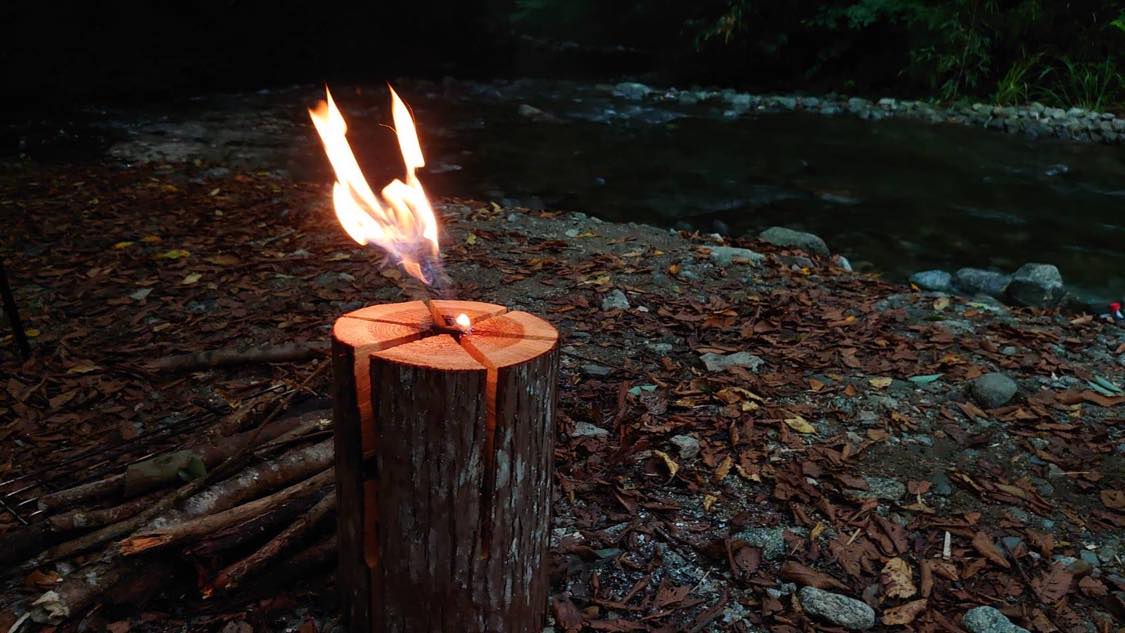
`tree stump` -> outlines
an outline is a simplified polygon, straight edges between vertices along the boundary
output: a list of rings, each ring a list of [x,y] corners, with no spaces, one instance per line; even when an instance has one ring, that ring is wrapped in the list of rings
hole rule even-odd
[[[546,549],[548,540],[559,337],[553,327],[538,317],[492,304],[463,301],[416,302],[371,306],[343,316],[335,322],[333,337],[336,473],[338,502],[339,586],[350,631],[403,632],[492,631],[540,633],[544,624],[547,601]],[[460,314],[468,315],[472,330],[463,333],[453,321]]]

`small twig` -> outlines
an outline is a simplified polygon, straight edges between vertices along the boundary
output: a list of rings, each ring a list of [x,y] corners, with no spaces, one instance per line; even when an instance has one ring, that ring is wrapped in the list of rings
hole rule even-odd
[[[322,520],[326,515],[336,507],[336,495],[330,492],[303,514],[293,523],[251,555],[226,567],[219,572],[212,583],[204,588],[202,593],[204,598],[212,597],[216,591],[235,588],[243,578],[264,566],[280,553],[295,543]]]

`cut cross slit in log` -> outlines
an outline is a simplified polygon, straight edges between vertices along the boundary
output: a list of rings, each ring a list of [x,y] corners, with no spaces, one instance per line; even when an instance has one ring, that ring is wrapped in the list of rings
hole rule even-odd
[[[334,329],[333,356],[335,379],[337,482],[340,551],[339,582],[351,630],[404,631],[478,630],[541,631],[546,607],[547,580],[545,567],[559,337],[551,325],[532,315],[481,302],[433,300],[367,307],[339,318]],[[472,328],[463,332],[454,323],[459,314],[467,315]]]

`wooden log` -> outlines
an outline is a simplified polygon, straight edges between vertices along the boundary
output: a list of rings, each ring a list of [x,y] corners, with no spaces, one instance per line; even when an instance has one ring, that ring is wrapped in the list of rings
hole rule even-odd
[[[43,624],[58,624],[83,612],[96,601],[107,595],[119,602],[136,604],[144,596],[140,595],[160,586],[172,570],[168,562],[157,559],[97,560],[66,576],[56,587],[44,593],[32,603],[30,612],[32,621]]]
[[[165,478],[154,478],[146,482],[137,481],[135,475],[132,482],[127,481],[127,473],[120,473],[104,478],[44,495],[37,500],[39,509],[48,511],[117,494],[125,495],[142,492],[159,486],[179,482],[177,471],[163,471]],[[257,429],[223,438],[206,438],[186,449],[197,456],[208,469],[216,466],[243,448],[255,432],[259,433],[255,440],[263,444],[282,437],[300,427],[304,422],[299,416],[263,425],[260,433]],[[162,455],[132,465],[134,475],[155,470],[142,467],[145,463],[157,461],[166,456]]]
[[[541,632],[547,605],[546,549],[551,496],[551,477],[558,357],[558,334],[548,323],[529,314],[479,302],[437,301],[374,306],[341,316],[333,329],[333,352],[339,559],[337,579],[349,630],[387,633],[459,630]],[[454,326],[458,314],[468,315],[472,330],[464,334]]]
[[[53,532],[66,532],[84,529],[100,527],[118,522],[138,514],[158,500],[164,494],[161,490],[129,500],[122,504],[106,508],[90,509],[78,509],[49,517],[47,522]]]
[[[328,348],[322,342],[305,343],[270,346],[248,349],[220,349],[189,353],[167,357],[150,362],[147,366],[151,371],[174,371],[193,370],[248,363],[272,363],[300,361],[318,358],[323,358]]]
[[[54,546],[17,569],[25,569],[80,553],[143,527],[147,529],[159,528],[195,517],[221,511],[292,481],[307,477],[329,467],[332,463],[333,451],[331,440],[292,450],[273,460],[244,469],[235,476],[200,490],[206,483],[206,479],[194,480],[172,495],[167,495],[142,513]],[[172,506],[181,501],[183,505],[178,508]]]
[[[265,497],[218,512],[204,515],[184,521],[140,531],[118,542],[118,551],[124,555],[131,556],[155,548],[192,540],[251,520],[275,507],[307,495],[332,483],[333,471],[328,469],[309,478]]]

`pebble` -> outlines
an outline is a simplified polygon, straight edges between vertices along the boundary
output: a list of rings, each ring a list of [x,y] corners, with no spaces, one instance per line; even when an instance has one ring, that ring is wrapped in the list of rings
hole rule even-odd
[[[698,455],[701,449],[699,441],[695,438],[689,435],[680,434],[672,437],[670,440],[678,449],[679,456],[684,460],[688,460]]]
[[[830,252],[824,240],[815,234],[793,230],[788,228],[775,226],[767,229],[758,235],[760,239],[775,246],[799,248],[809,253],[828,257]]]
[[[910,276],[909,281],[923,290],[942,292],[950,292],[953,288],[953,278],[951,274],[942,270],[929,270],[916,273]]]
[[[1084,549],[1079,552],[1079,559],[1093,567],[1099,566],[1100,561],[1096,552]]]
[[[721,246],[711,247],[709,258],[716,265],[725,267],[737,263],[745,263],[756,265],[765,260],[766,256],[749,249]]]
[[[748,352],[738,352],[726,355],[711,353],[703,354],[700,358],[708,371],[715,372],[723,371],[730,368],[737,367],[746,368],[755,373],[765,362],[763,359]]]
[[[1063,299],[1066,293],[1062,276],[1057,267],[1049,264],[1027,263],[1020,267],[1012,276],[1006,290],[1007,300],[1016,305],[1031,307],[1047,307],[1056,305]]]
[[[945,472],[940,472],[931,477],[932,488],[932,492],[939,496],[948,496],[953,494],[954,490],[950,480]]]
[[[962,619],[962,625],[972,633],[1030,633],[1029,631],[1012,623],[1005,615],[995,608],[987,606],[979,606],[967,612]]]
[[[857,599],[807,586],[802,588],[798,594],[802,609],[808,614],[815,617],[850,630],[863,630],[875,626],[875,614],[873,609],[865,603]]]
[[[608,376],[612,373],[612,369],[602,365],[590,363],[591,364],[585,364],[581,366],[581,370],[584,375],[591,377],[604,377]]]
[[[570,433],[571,437],[604,437],[609,435],[609,432],[605,429],[584,421],[575,421],[574,430]]]
[[[868,485],[868,490],[857,490],[852,493],[855,497],[862,498],[872,498],[890,501],[896,501],[906,494],[907,490],[904,484],[894,479],[879,477],[863,477]]]
[[[998,372],[992,372],[979,377],[973,381],[971,388],[972,394],[979,404],[989,409],[1000,407],[1008,403],[1018,391],[1018,386],[1016,382],[1006,375]]]
[[[845,271],[850,272],[854,272],[853,266],[847,258],[842,255],[836,254],[832,256],[832,262],[838,267]]]
[[[602,305],[602,309],[607,311],[616,309],[627,310],[630,306],[629,302],[625,294],[620,289],[613,289],[603,298]]]
[[[617,84],[614,88],[613,93],[619,96],[635,100],[644,98],[654,91],[644,84],[636,82],[623,82]]]
[[[753,547],[759,547],[762,551],[762,557],[766,560],[776,560],[785,556],[787,550],[784,535],[787,530],[794,533],[802,534],[806,531],[801,528],[769,527],[760,527],[756,528],[750,528],[734,534],[732,538],[740,540]]]
[[[962,291],[971,294],[982,294],[996,298],[1003,297],[1011,280],[1010,276],[998,272],[972,268],[962,268],[957,271],[954,277],[955,286]]]

